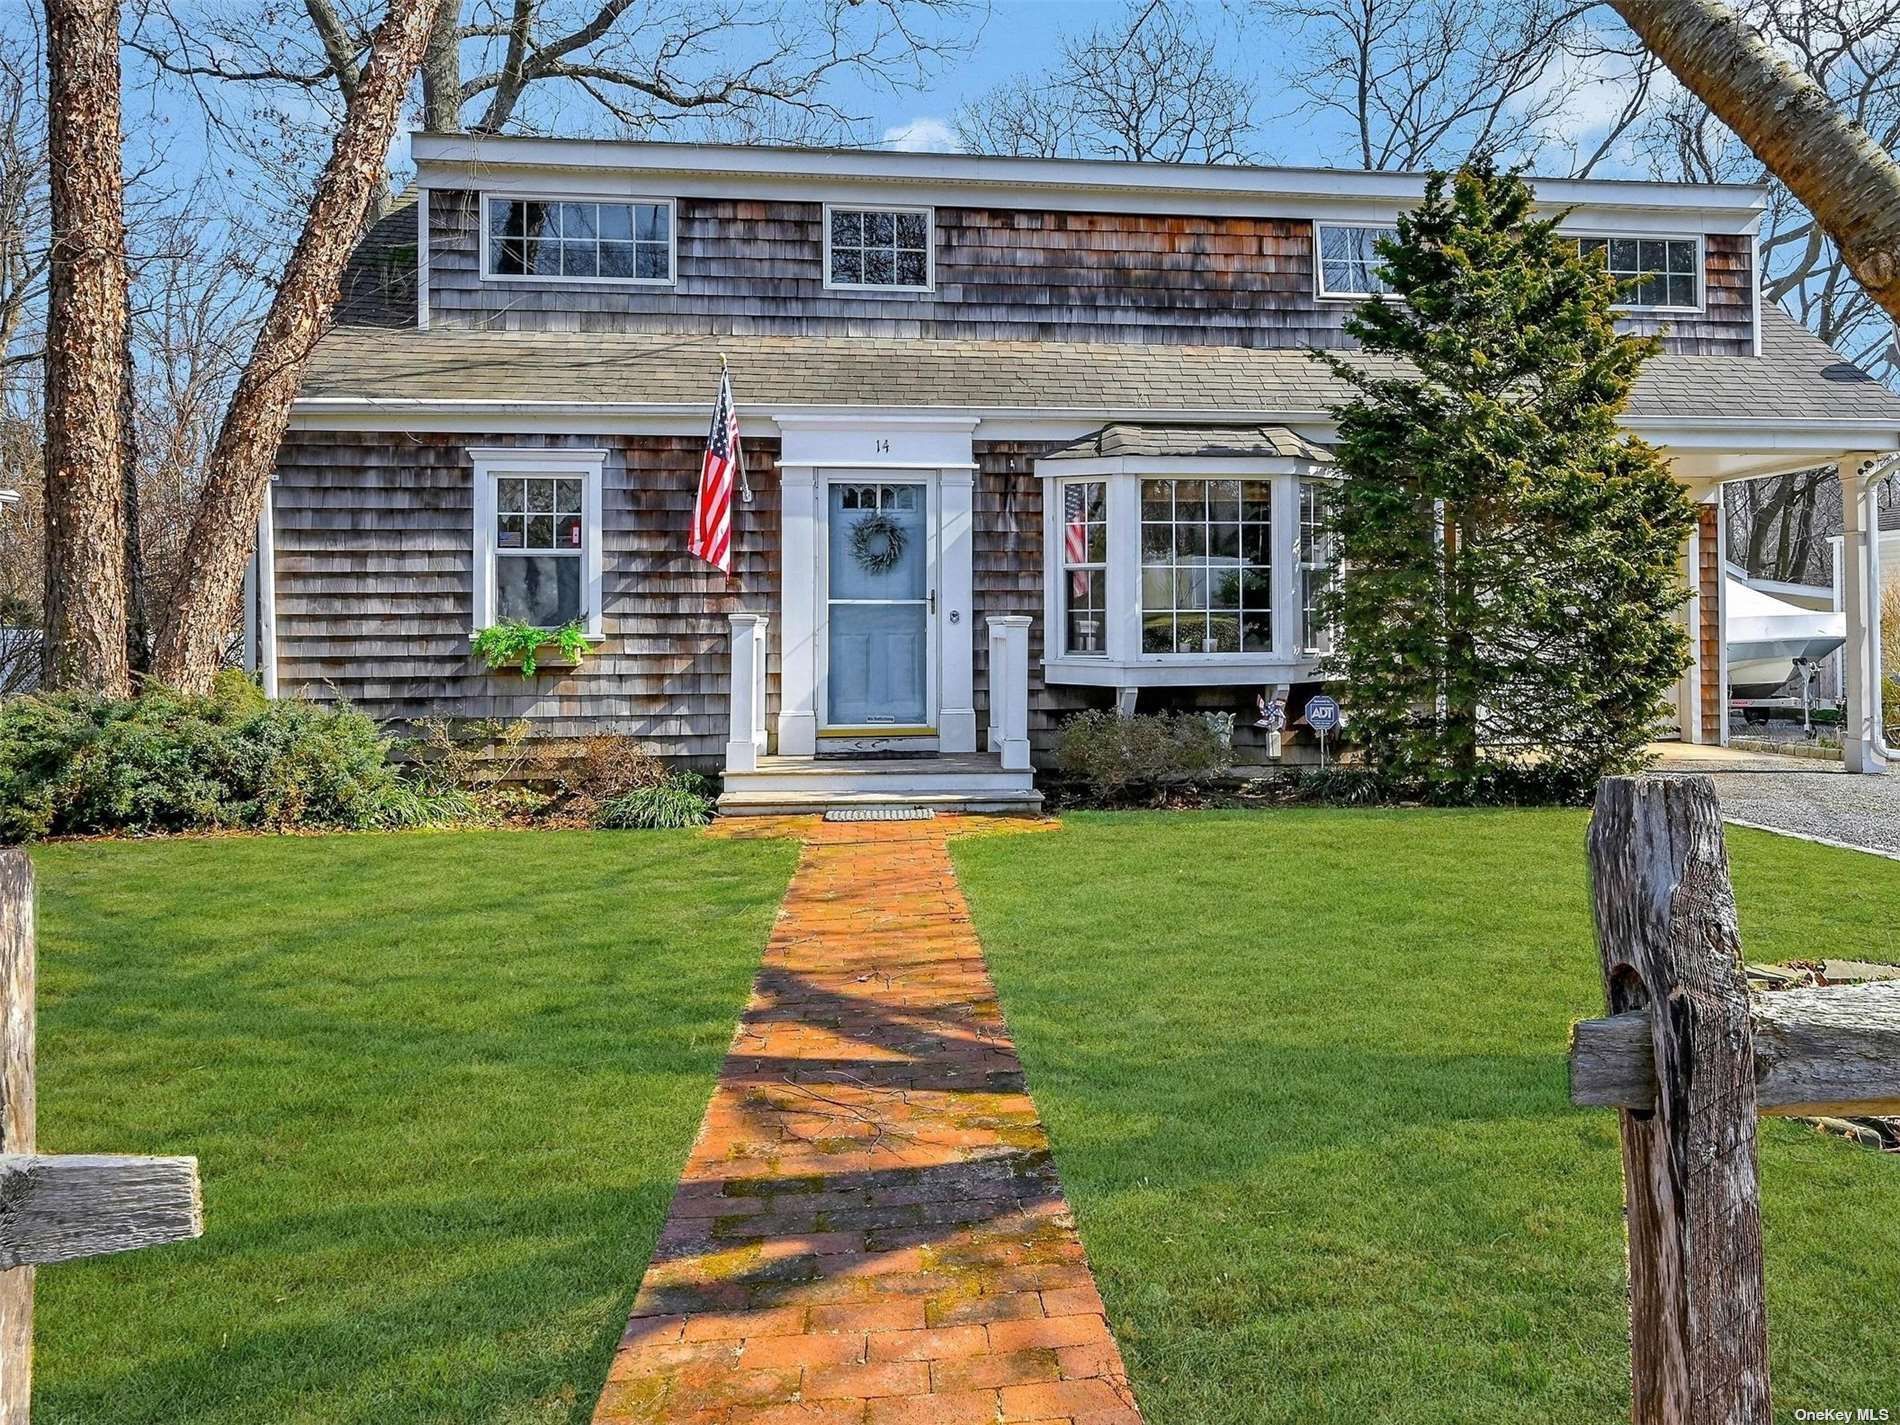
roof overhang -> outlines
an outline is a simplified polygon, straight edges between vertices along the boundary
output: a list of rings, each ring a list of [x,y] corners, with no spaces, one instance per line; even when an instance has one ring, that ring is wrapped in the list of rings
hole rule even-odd
[[[1183,164],[971,155],[418,132],[410,137],[420,187],[583,196],[631,195],[661,190],[668,195],[850,201],[903,188],[905,201],[955,203],[990,201],[1063,210],[1151,211],[1191,201],[1194,213],[1378,220],[1418,205],[1426,175],[1342,169]],[[1598,224],[1608,215],[1630,231],[1753,233],[1766,209],[1767,188],[1750,184],[1699,185],[1634,181],[1532,177],[1540,206],[1548,212],[1583,207]]]

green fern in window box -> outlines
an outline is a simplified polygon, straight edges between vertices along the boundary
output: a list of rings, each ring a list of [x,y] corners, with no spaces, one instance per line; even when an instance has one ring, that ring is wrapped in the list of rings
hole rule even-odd
[[[472,651],[491,671],[517,665],[523,677],[533,677],[540,663],[543,650],[555,649],[559,663],[578,666],[588,650],[583,622],[578,618],[554,630],[535,625],[520,619],[505,619],[471,634]]]

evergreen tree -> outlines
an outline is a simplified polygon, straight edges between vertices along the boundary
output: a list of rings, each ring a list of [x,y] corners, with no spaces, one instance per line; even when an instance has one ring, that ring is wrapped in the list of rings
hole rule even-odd
[[[1424,200],[1377,249],[1392,298],[1364,302],[1346,324],[1371,359],[1323,358],[1358,394],[1335,410],[1341,483],[1329,518],[1343,572],[1326,601],[1337,632],[1331,666],[1354,733],[1375,766],[1397,777],[1469,783],[1490,767],[1539,765],[1566,777],[1596,776],[1633,765],[1657,715],[1660,697],[1687,664],[1687,636],[1673,615],[1685,598],[1678,560],[1694,519],[1692,507],[1655,450],[1616,424],[1639,368],[1660,343],[1614,330],[1618,283],[1551,220],[1534,216],[1531,186],[1485,161],[1430,178]]]

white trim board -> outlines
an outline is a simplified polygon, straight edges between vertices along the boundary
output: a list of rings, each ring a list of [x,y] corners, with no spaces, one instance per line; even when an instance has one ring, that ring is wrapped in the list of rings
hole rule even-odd
[[[664,178],[660,186],[679,196],[782,195],[848,203],[903,187],[908,204],[951,204],[975,201],[973,193],[1009,190],[1011,204],[1070,210],[1155,211],[1185,196],[1202,213],[1276,212],[1290,216],[1357,214],[1373,218],[1417,205],[1424,193],[1425,175],[1336,169],[1183,164],[817,149],[758,145],[688,144],[414,132],[410,146],[421,186],[484,187],[503,193],[518,183],[559,181],[579,191],[617,193]],[[1654,219],[1713,232],[1754,232],[1766,208],[1766,189],[1758,185],[1695,185],[1617,180],[1533,179],[1542,208],[1617,212],[1634,229]]]

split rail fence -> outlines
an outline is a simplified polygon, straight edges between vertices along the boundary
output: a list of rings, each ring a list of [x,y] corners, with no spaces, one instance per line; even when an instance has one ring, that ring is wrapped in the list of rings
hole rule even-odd
[[[184,1240],[203,1233],[201,1196],[196,1158],[37,1154],[35,1150],[36,960],[33,872],[23,851],[0,849],[0,1425],[27,1425],[30,1413],[34,1271],[38,1266]]]
[[[1757,1115],[1900,1115],[1900,983],[1748,993],[1736,915],[1715,789],[1707,777],[1607,778],[1599,789],[1588,839],[1594,911],[1610,1016],[1574,1025],[1570,1053],[1571,1101],[1619,1110],[1629,1246],[1633,1422],[1637,1425],[1769,1425],[1771,1411],[1756,1135]]]

